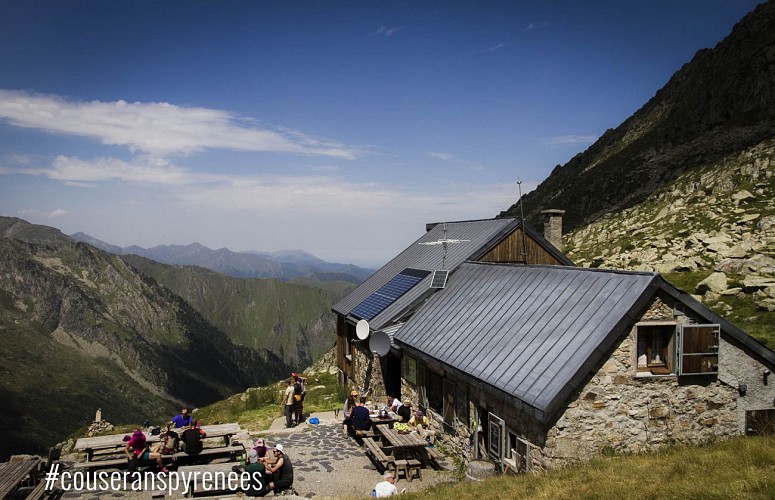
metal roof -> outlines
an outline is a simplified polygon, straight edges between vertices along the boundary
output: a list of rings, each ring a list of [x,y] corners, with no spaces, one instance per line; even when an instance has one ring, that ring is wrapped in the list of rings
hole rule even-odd
[[[613,343],[626,325],[632,323],[632,311],[639,309],[658,275],[654,273],[613,271],[556,266],[520,266],[466,262],[450,278],[446,288],[435,294],[393,337],[399,346],[407,346],[503,391],[535,409],[539,418],[548,419],[581,380],[588,374],[591,367]]]
[[[443,245],[425,245],[419,243],[428,243],[442,240],[446,228],[446,239],[461,241],[447,244],[445,269],[453,270],[466,260],[478,257],[488,250],[521,225],[519,218],[504,218],[483,220],[439,223],[430,228],[426,233],[365,281],[333,307],[334,312],[347,316],[354,308],[406,268],[410,268],[431,271],[441,268],[444,254]],[[377,330],[398,318],[408,307],[422,298],[429,290],[432,273],[369,321],[372,331]]]

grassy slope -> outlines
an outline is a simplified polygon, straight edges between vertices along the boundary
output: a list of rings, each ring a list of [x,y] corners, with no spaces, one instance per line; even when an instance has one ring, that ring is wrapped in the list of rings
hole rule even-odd
[[[244,428],[254,431],[268,428],[272,421],[282,415],[281,401],[283,392],[286,386],[284,380],[268,386],[250,389],[244,393],[238,394],[219,402],[197,410],[196,416],[204,422],[209,423],[222,422],[239,422]],[[335,375],[324,373],[319,373],[308,377],[306,384],[307,393],[304,403],[304,412],[325,411],[341,407],[347,395],[343,388],[339,387]]]
[[[581,466],[539,475],[508,476],[477,483],[437,486],[413,494],[401,495],[404,499],[443,498],[447,500],[476,498],[499,499],[594,499],[657,498],[724,499],[734,498],[757,499],[772,499],[775,495],[775,437],[740,438],[701,447],[672,447],[653,453],[635,456],[601,457]]]

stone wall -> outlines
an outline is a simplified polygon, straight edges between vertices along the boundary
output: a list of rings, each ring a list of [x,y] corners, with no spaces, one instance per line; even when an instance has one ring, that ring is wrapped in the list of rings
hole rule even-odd
[[[354,375],[353,379],[349,381],[351,386],[360,391],[362,395],[370,398],[376,396],[380,398],[386,394],[382,368],[382,363],[381,358],[364,347],[359,343],[353,344],[352,352],[354,367]]]

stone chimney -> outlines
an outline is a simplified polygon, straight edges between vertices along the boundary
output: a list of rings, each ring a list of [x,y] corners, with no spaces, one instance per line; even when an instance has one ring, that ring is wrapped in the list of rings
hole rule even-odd
[[[562,217],[566,210],[552,209],[548,209],[540,212],[545,215],[544,226],[544,237],[561,252],[563,251],[562,236]]]

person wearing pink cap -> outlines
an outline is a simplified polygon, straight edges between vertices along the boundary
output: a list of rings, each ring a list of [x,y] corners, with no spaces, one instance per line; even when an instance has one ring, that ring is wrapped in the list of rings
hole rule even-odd
[[[151,451],[146,438],[140,429],[137,429],[125,446],[125,453],[129,461],[129,467],[130,471],[136,470],[138,465],[149,465],[154,459],[157,463],[160,471],[164,473],[168,472],[162,462],[160,453]]]

